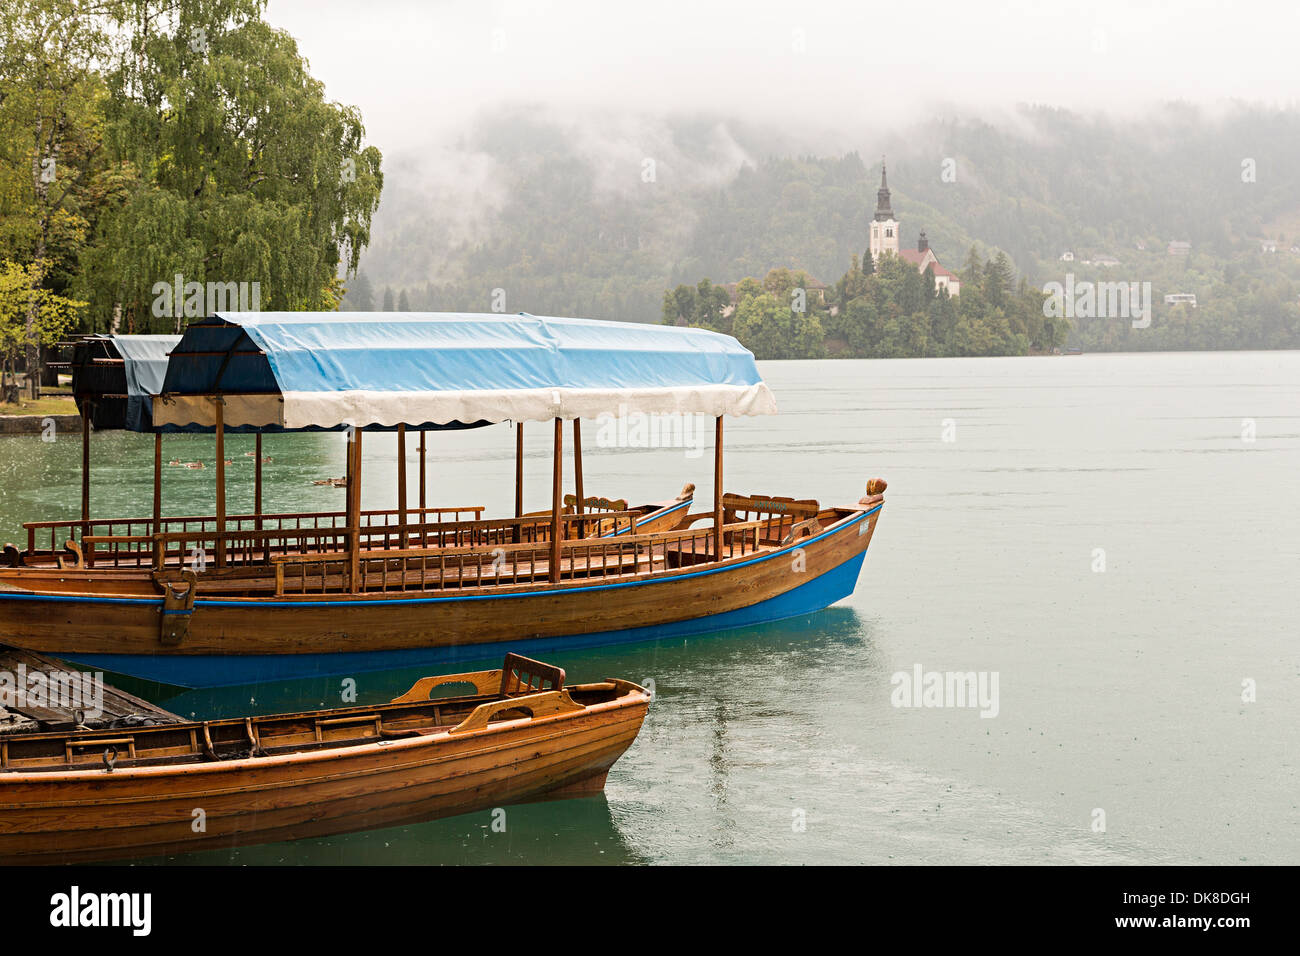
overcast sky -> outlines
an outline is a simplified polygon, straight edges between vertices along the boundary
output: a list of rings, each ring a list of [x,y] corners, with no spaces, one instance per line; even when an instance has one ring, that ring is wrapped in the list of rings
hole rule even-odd
[[[1128,113],[1158,100],[1185,99],[1212,104],[1235,98],[1279,104],[1300,102],[1300,67],[1297,63],[1300,4],[1195,0],[1092,0],[1088,2],[947,2],[809,2],[633,0],[270,0],[267,18],[293,35],[331,98],[361,107],[371,142],[392,150],[447,137],[480,110],[506,103],[539,103],[553,110],[706,111],[765,121],[877,125],[929,114],[936,108],[1004,109],[1022,101]]]

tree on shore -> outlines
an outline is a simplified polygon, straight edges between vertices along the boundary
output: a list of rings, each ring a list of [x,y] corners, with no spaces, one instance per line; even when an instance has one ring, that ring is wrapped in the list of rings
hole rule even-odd
[[[0,12],[0,256],[18,263],[52,295],[84,303],[83,330],[170,331],[212,309],[214,292],[257,301],[262,309],[334,310],[344,294],[340,276],[355,275],[382,187],[381,154],[366,143],[359,111],[327,100],[322,84],[311,76],[293,38],[262,20],[266,0],[10,0]],[[187,290],[183,299],[171,294],[178,280]],[[29,350],[29,370],[38,364]]]
[[[96,54],[104,48],[105,34],[102,18],[87,15],[77,0],[12,0],[0,12],[0,218],[0,256],[23,264],[18,272],[6,272],[7,283],[21,273],[31,284],[25,299],[21,350],[31,398],[40,397],[40,346],[48,340],[46,308],[52,300],[71,301],[62,297],[73,283],[90,227],[96,196],[95,176],[102,170],[100,132],[104,85],[93,64]]]
[[[0,401],[11,402],[18,399],[15,369],[18,357],[30,349],[54,344],[63,336],[85,304],[55,294],[42,286],[44,278],[40,273],[42,266],[38,264],[23,266],[5,259],[0,265]],[[28,378],[33,377],[29,365]]]

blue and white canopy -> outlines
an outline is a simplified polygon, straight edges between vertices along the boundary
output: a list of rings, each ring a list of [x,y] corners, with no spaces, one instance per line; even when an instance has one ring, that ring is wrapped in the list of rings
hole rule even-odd
[[[526,315],[435,313],[223,313],[190,326],[172,353],[162,393],[153,410],[157,425],[214,425],[216,395],[222,395],[225,425],[287,428],[443,424],[587,418],[633,412],[720,415],[774,414],[776,402],[758,373],[753,355],[732,337],[702,329]]]

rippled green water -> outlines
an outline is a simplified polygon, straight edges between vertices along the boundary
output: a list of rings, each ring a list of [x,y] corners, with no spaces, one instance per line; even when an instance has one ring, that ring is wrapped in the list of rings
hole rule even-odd
[[[186,861],[254,863],[1001,862],[1300,862],[1296,729],[1300,726],[1300,506],[1300,353],[1242,353],[870,362],[768,363],[763,370],[782,407],[779,418],[728,422],[727,490],[853,502],[873,475],[889,479],[888,501],[854,597],[808,618],[695,639],[548,655],[577,681],[615,675],[656,682],[657,698],[641,736],[610,774],[605,797],[509,808],[506,833],[493,833],[487,812],[411,827],[181,858]],[[76,516],[78,439],[0,438],[0,539],[16,539],[23,519]],[[512,508],[512,437],[501,427],[431,438],[431,502],[482,505],[499,515]],[[639,500],[673,496],[688,479],[710,497],[711,456],[599,447],[589,424],[584,467],[588,492]],[[342,491],[309,484],[344,469],[338,436],[267,438],[267,509],[342,508]],[[971,710],[892,707],[890,676],[919,664],[926,670],[998,672],[1001,712],[990,720]],[[96,435],[95,512],[150,511],[150,438]],[[182,693],[165,706],[203,718],[337,703],[336,680]],[[167,511],[210,512],[212,470],[167,469]],[[393,439],[366,436],[366,504],[395,501]],[[534,425],[529,442],[529,508],[548,504],[549,428]],[[404,670],[359,677],[362,702],[388,700],[421,674]],[[251,440],[233,439],[232,510],[251,495]],[[211,459],[209,440],[168,438],[164,458]],[[1246,678],[1257,681],[1257,702],[1241,701]],[[1092,830],[1095,809],[1105,810],[1106,832]],[[1242,440],[1246,419],[1254,422],[1256,441]]]

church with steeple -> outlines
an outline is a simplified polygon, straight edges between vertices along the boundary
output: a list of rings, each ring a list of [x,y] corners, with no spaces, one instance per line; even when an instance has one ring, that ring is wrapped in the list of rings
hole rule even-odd
[[[930,247],[924,230],[920,231],[916,249],[900,249],[899,222],[892,209],[890,192],[887,182],[885,161],[882,156],[881,185],[877,192],[877,204],[870,226],[868,254],[875,263],[882,254],[891,253],[914,265],[922,273],[928,266],[934,274],[936,288],[946,290],[950,296],[958,296],[960,289],[960,280],[955,274],[940,265],[936,254]]]

